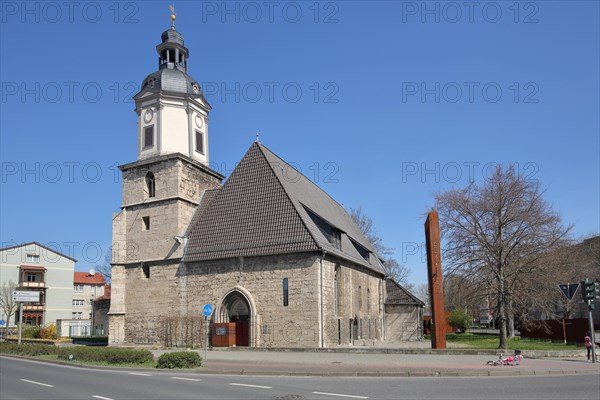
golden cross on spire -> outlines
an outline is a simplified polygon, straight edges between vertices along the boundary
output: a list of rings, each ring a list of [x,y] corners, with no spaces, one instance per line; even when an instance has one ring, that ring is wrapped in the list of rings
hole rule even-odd
[[[169,8],[171,12],[170,18],[172,23],[171,28],[173,30],[175,30],[175,26],[176,14],[174,5],[170,5]]]

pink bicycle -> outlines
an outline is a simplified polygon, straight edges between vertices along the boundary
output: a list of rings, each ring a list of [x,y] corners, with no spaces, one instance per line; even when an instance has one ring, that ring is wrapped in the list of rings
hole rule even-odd
[[[515,350],[515,353],[513,355],[503,358],[503,354],[500,354],[498,360],[493,360],[487,361],[486,365],[495,366],[508,366],[508,365],[512,366],[519,365],[520,363],[523,359],[523,357],[520,350]]]

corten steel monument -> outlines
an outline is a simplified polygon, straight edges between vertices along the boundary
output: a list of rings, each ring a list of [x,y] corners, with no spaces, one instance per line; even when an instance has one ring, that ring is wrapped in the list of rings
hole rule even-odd
[[[444,306],[444,301],[442,279],[442,270],[440,246],[440,241],[439,218],[437,212],[431,210],[428,214],[425,224],[425,229],[427,256],[428,276],[432,315],[431,322],[432,349],[446,349],[446,324]]]

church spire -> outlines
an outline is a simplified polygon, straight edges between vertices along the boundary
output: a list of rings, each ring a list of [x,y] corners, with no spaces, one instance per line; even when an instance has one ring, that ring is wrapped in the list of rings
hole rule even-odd
[[[175,30],[175,25],[176,15],[177,15],[174,8],[174,5],[170,5],[169,8],[171,11],[171,17],[170,15],[171,23],[171,29],[174,30]]]
[[[187,59],[189,55],[189,50],[184,45],[183,37],[175,28],[176,13],[173,5],[170,6],[171,13],[170,17],[171,21],[171,28],[161,34],[162,43],[156,47],[159,58],[159,69],[167,68],[172,69],[177,69],[183,72],[187,72]]]

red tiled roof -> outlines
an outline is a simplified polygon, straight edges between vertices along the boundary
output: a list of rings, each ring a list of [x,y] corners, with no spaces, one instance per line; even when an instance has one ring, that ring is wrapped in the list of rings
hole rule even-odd
[[[47,270],[45,267],[41,266],[33,266],[21,265],[19,268],[26,270],[34,270],[43,271]]]
[[[80,284],[99,285],[105,285],[105,281],[103,275],[97,272],[93,275],[91,275],[87,272],[79,272],[75,271],[74,274],[74,283]]]

